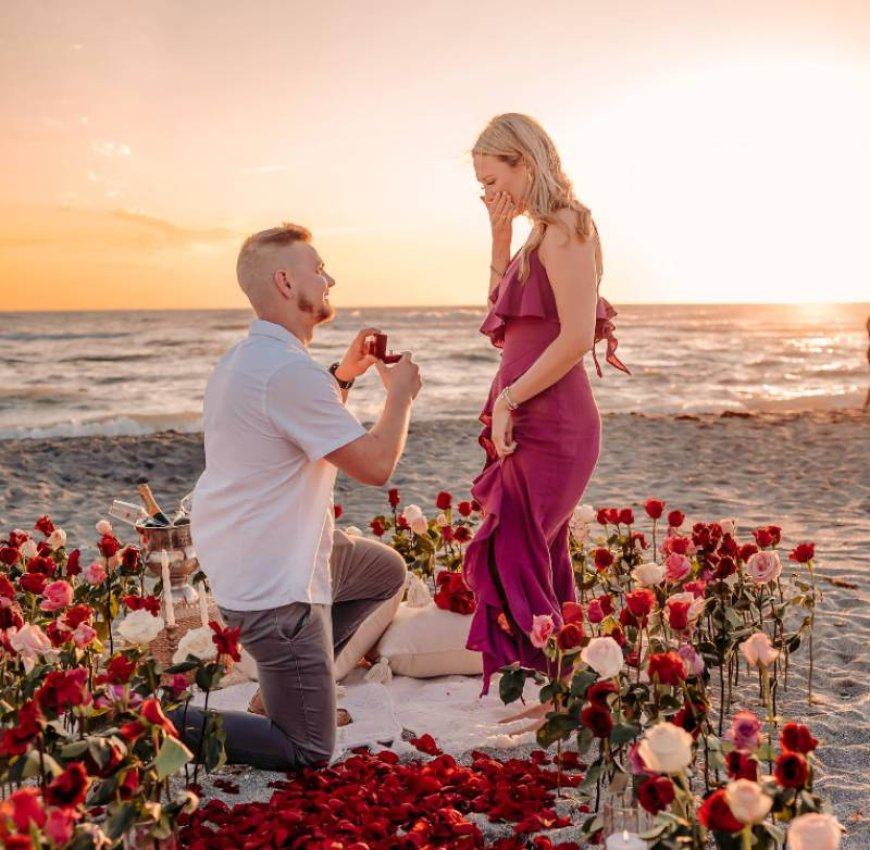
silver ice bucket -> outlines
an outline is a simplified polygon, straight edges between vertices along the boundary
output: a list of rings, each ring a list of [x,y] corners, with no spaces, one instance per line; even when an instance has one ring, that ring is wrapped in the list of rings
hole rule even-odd
[[[192,604],[198,601],[198,593],[189,582],[189,577],[198,571],[199,565],[192,542],[190,523],[165,527],[136,525],[143,551],[143,560],[150,572],[158,578],[162,578],[162,552],[168,553],[171,591],[173,602],[177,604]]]

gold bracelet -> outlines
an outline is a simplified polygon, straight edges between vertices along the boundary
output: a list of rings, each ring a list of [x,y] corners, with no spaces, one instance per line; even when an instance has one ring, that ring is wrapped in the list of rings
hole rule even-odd
[[[501,395],[504,399],[510,411],[515,411],[519,405],[513,400],[510,394],[510,390],[507,386],[502,390]]]
[[[504,272],[497,269],[494,265],[490,265],[490,268],[497,276],[502,277],[504,276]]]

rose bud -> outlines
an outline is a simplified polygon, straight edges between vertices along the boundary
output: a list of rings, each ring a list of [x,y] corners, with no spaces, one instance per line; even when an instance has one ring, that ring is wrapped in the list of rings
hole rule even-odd
[[[784,725],[780,733],[780,742],[783,748],[790,751],[805,754],[815,750],[819,742],[811,735],[810,731],[806,726],[792,722],[789,722]]]
[[[655,499],[649,499],[645,504],[645,511],[650,518],[657,520],[661,518],[666,503],[664,501]]]
[[[667,520],[668,520],[668,525],[673,528],[679,528],[683,523],[685,519],[685,514],[677,510],[669,512]]]
[[[775,764],[774,775],[778,783],[785,788],[801,789],[805,787],[809,774],[808,763],[801,753],[785,752],[778,757]]]

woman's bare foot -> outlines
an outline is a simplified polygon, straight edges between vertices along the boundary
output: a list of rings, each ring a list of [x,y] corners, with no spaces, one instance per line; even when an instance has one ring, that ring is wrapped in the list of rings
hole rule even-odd
[[[248,705],[247,711],[264,717],[268,716],[258,688]],[[338,708],[336,722],[337,727],[342,727],[348,725],[353,722],[351,715],[346,709]]]
[[[546,703],[540,703],[533,705],[521,712],[499,720],[499,724],[509,724],[524,719],[543,719],[547,713],[553,710],[553,702]]]

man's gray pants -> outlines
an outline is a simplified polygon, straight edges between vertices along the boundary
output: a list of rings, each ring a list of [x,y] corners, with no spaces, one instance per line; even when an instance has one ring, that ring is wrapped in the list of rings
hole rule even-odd
[[[228,763],[245,763],[261,769],[286,771],[328,760],[333,755],[336,733],[336,696],[333,668],[334,658],[371,612],[398,592],[405,580],[406,568],[403,557],[384,544],[336,530],[330,564],[333,593],[332,606],[297,602],[272,609],[249,611],[220,610],[227,626],[241,629],[240,640],[257,665],[260,693],[268,718],[242,711],[222,711]],[[186,745],[196,754],[203,723],[203,712],[190,706],[182,732],[182,709],[170,713]]]

